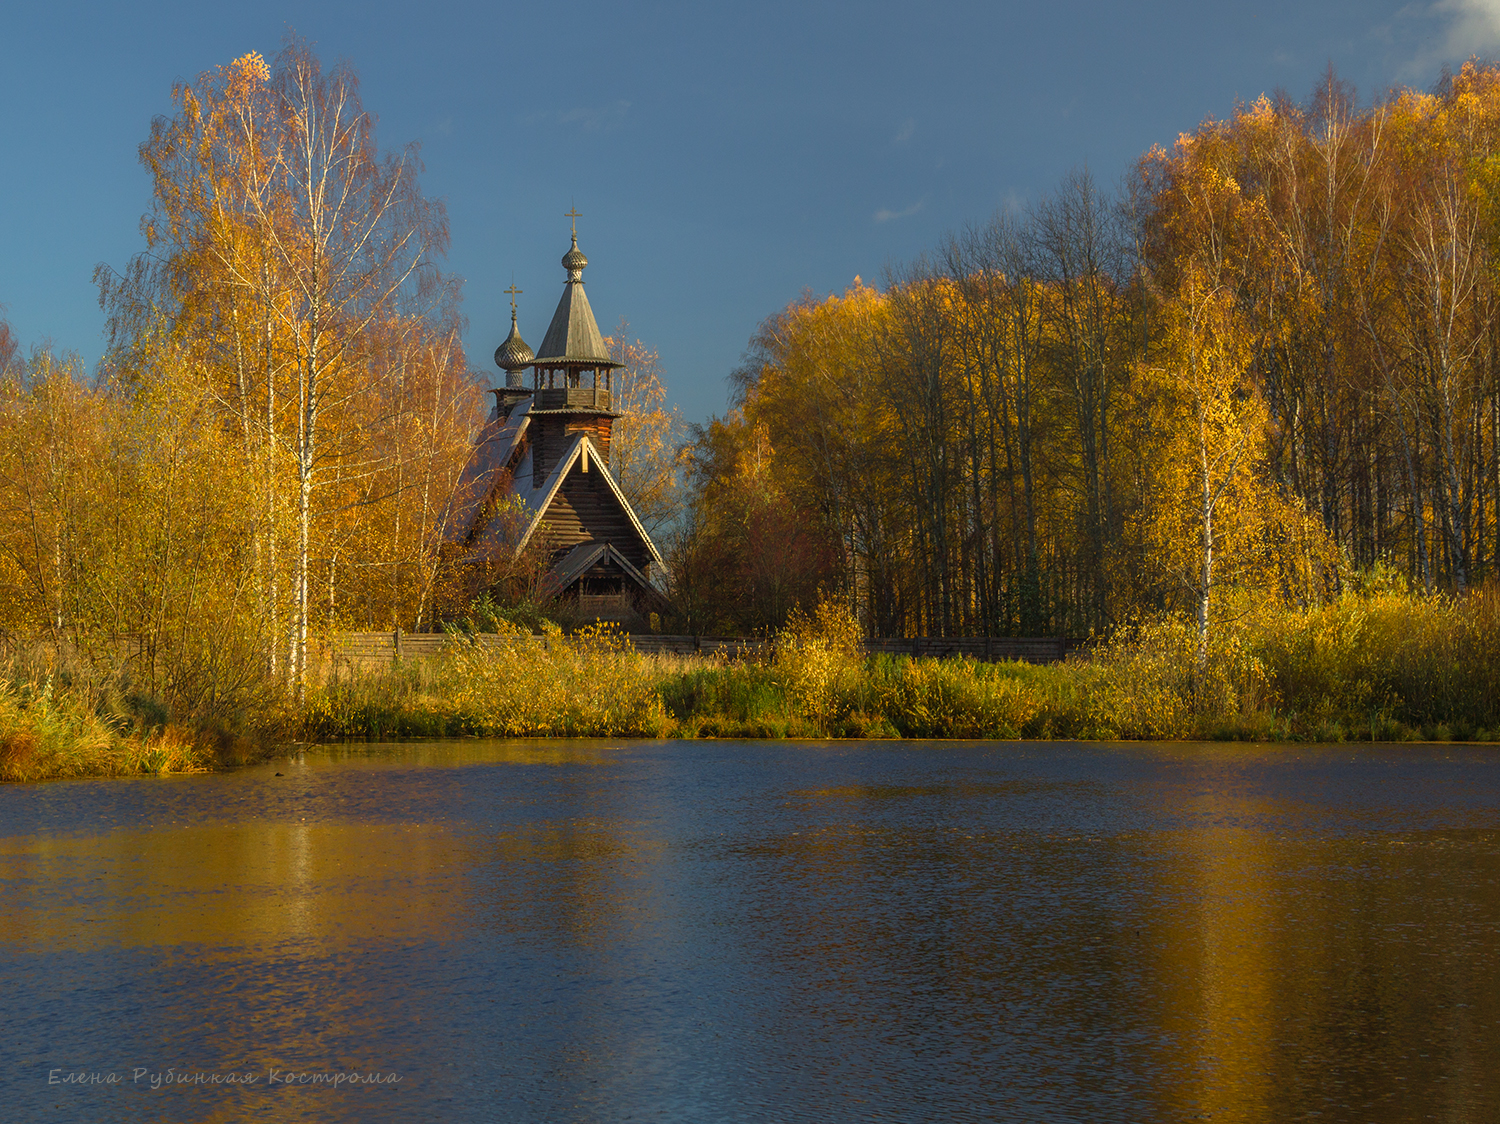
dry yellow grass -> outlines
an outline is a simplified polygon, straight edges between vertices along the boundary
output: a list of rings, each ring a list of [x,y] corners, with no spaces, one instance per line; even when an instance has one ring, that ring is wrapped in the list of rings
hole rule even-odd
[[[854,623],[833,605],[793,619],[764,659],[742,661],[687,655],[643,655],[608,627],[535,641],[477,643],[457,638],[442,657],[313,689],[288,724],[268,718],[261,728],[312,740],[444,736],[823,737],[1340,740],[1500,740],[1500,592],[1488,587],[1458,600],[1371,588],[1306,612],[1262,605],[1240,613],[1236,625],[1217,630],[1205,668],[1196,667],[1196,636],[1190,621],[1163,615],[1135,622],[1084,658],[1047,666],[860,655]],[[102,696],[15,665],[0,671],[0,780],[207,770],[225,762],[230,744],[242,759],[272,752],[278,736],[263,732],[259,746],[203,726],[131,724],[108,712]]]

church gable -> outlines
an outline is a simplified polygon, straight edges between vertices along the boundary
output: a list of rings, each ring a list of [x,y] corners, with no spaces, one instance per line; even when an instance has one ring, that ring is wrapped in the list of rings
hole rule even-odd
[[[569,449],[541,488],[527,492],[517,489],[533,514],[517,549],[522,549],[535,535],[542,535],[553,549],[562,549],[583,542],[609,542],[643,571],[649,564],[663,565],[661,557],[587,434],[573,435]]]
[[[628,515],[613,493],[601,479],[602,473],[571,473],[556,494],[544,518],[544,533],[559,546],[599,541],[612,543],[637,566],[643,568],[650,563],[649,551],[634,530]]]

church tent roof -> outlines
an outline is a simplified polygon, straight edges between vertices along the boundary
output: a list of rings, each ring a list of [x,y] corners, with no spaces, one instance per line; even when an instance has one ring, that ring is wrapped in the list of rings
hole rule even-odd
[[[576,363],[600,366],[618,366],[610,358],[581,282],[568,282],[533,364],[541,366],[552,364]]]
[[[620,365],[611,360],[584,290],[581,275],[588,259],[579,251],[575,232],[571,250],[561,260],[569,275],[563,293],[545,336],[533,362],[534,366],[560,366],[566,364],[615,367]]]

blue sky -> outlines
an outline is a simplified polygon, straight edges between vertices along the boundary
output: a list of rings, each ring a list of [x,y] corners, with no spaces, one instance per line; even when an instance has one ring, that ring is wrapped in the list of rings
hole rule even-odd
[[[92,366],[102,350],[102,322],[90,276],[98,261],[120,269],[142,246],[138,220],[148,204],[149,181],[136,156],[154,115],[170,112],[171,85],[255,49],[273,57],[289,27],[310,40],[323,61],[351,60],[384,148],[420,141],[426,194],[446,200],[453,243],[445,268],[464,277],[470,363],[494,375],[489,356],[508,328],[507,285],[519,284],[522,335],[537,344],[561,291],[569,205],[576,204],[590,300],[606,333],[622,318],[662,355],[670,395],[691,421],[725,410],[726,380],[758,323],[804,291],[833,292],[933,247],[944,233],[1039,199],[1071,168],[1086,164],[1102,184],[1113,185],[1144,150],[1278,87],[1305,99],[1329,63],[1366,98],[1393,85],[1431,86],[1444,65],[1500,51],[1500,0],[1268,0],[1256,6],[1206,3],[822,3],[690,4],[310,2],[245,4],[11,5],[0,22],[5,60],[0,77],[0,303],[21,340],[76,351]]]

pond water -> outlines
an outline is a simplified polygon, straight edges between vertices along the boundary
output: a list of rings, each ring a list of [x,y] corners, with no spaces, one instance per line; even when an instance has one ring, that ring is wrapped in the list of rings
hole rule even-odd
[[[223,775],[0,787],[0,1116],[10,1121],[751,1121],[1371,1121],[1500,1120],[1500,753],[1478,747],[1089,746],[1053,743],[468,742],[333,749]]]

